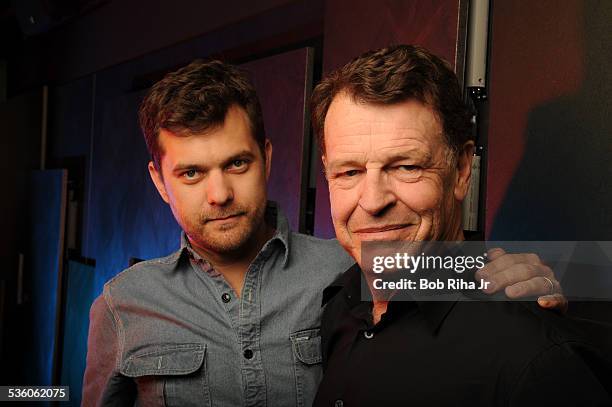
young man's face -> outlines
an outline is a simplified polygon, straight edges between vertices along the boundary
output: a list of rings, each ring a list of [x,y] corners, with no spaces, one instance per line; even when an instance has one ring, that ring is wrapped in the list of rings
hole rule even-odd
[[[150,162],[149,168],[152,178],[163,199],[169,204],[176,219],[189,238],[192,244],[199,248],[217,253],[233,252],[243,247],[262,228],[266,204],[266,183],[269,173],[272,149],[270,143],[266,141],[265,158],[252,134],[247,114],[242,108],[232,107],[228,111],[223,125],[195,135],[176,135],[166,130],[160,130],[159,141],[163,154],[161,161],[161,175]]]
[[[334,98],[326,116],[324,128],[325,140],[325,154],[323,158],[329,185],[332,216],[337,238],[343,247],[359,262],[361,258],[361,242],[377,240],[454,240],[460,228],[460,221],[457,217],[457,207],[466,195],[469,171],[454,165],[442,135],[442,127],[432,109],[416,101],[407,101],[390,105],[378,105],[356,102],[343,93]]]

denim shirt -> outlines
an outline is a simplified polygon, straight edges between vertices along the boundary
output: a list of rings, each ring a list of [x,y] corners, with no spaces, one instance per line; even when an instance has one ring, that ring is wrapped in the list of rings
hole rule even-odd
[[[321,378],[320,320],[323,289],[354,263],[335,240],[324,240],[291,232],[284,216],[279,211],[276,215],[276,233],[264,246],[248,269],[240,299],[220,274],[192,250],[184,236],[180,250],[167,257],[141,262],[122,272],[106,284],[102,295],[96,299],[91,309],[87,361],[83,390],[83,405],[198,406],[310,406]]]

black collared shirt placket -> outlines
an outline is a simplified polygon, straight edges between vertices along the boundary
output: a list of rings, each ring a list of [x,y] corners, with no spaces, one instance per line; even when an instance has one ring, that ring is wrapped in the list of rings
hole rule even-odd
[[[346,399],[356,384],[360,383],[359,376],[365,365],[364,361],[374,355],[379,355],[391,349],[388,339],[380,339],[381,335],[393,335],[393,332],[385,331],[393,321],[394,311],[400,310],[407,317],[413,317],[416,312],[416,307],[414,303],[402,302],[391,302],[387,312],[383,314],[379,323],[374,326],[372,318],[372,303],[368,301],[362,301],[357,284],[351,279],[339,295],[342,295],[342,304],[329,315],[329,320],[341,321],[336,329],[330,343],[323,343],[324,354],[333,347],[335,355],[331,358],[324,356],[325,370],[332,370],[337,374],[326,376],[326,386],[320,390],[317,400],[325,399],[333,402],[329,404],[314,404],[318,405],[330,405],[334,407],[346,407]],[[378,384],[372,383],[372,392],[385,391]],[[389,366],[378,365],[373,368],[393,369],[393,360]],[[322,328],[330,326],[323,321]],[[378,358],[379,363],[386,358]]]

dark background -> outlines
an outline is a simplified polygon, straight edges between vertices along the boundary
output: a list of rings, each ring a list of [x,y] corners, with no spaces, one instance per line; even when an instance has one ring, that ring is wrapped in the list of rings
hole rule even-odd
[[[134,115],[144,91],[166,73],[197,58],[220,57],[249,70],[261,96],[267,128],[279,153],[272,171],[280,176],[270,184],[270,195],[281,198],[295,230],[333,238],[327,189],[311,134],[305,100],[320,76],[365,51],[395,43],[419,43],[450,62],[461,79],[464,75],[467,0],[325,0],[303,1],[277,0],[174,1],[110,0],[1,0],[0,5],[0,137],[3,190],[0,208],[2,226],[0,290],[0,384],[71,384],[74,402],[78,399],[77,379],[84,360],[80,355],[87,327],[87,309],[104,282],[135,261],[166,255],[177,248],[179,229],[147,177],[147,152]],[[479,141],[483,157],[479,231],[494,240],[612,240],[610,80],[612,2],[601,0],[534,1],[496,0],[491,1],[487,100],[479,103]],[[23,261],[22,277],[18,274],[20,253]],[[40,291],[53,292],[50,298],[41,298]]]

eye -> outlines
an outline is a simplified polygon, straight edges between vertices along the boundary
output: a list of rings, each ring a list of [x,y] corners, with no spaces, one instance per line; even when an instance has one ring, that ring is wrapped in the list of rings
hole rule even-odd
[[[398,180],[406,182],[415,182],[419,180],[422,174],[423,168],[417,165],[403,164],[392,166],[389,173],[394,175]]]
[[[251,162],[247,159],[241,158],[243,159],[235,159],[233,160],[227,165],[226,170],[230,172],[230,173],[239,174],[245,173],[249,168],[249,163]]]
[[[353,177],[359,174],[359,170],[352,169],[354,170],[348,170],[341,174],[343,176],[349,177]]]
[[[400,165],[396,167],[399,170],[405,172],[415,171],[419,169],[420,169],[420,167],[413,165]]]
[[[231,165],[236,168],[240,168],[246,164],[246,161],[242,159],[237,159],[232,162]]]
[[[183,176],[188,179],[194,179],[198,173],[198,171],[194,169],[190,169],[183,173]]]

